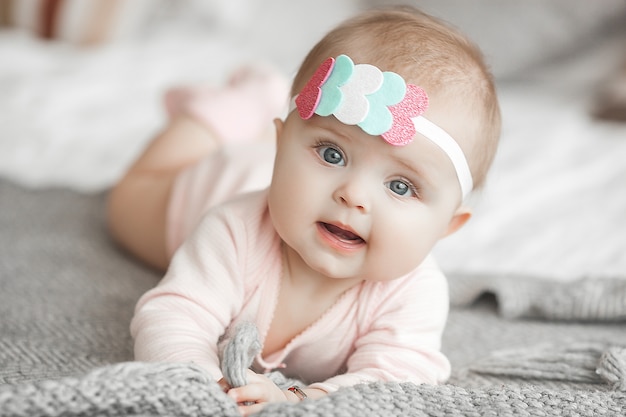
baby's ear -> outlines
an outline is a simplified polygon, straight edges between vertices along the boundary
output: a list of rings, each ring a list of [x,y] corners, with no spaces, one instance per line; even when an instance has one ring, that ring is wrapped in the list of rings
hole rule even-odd
[[[281,119],[277,118],[275,119],[274,120],[274,124],[276,132],[276,137],[278,138],[281,136],[284,124],[284,123]]]
[[[443,237],[449,236],[457,231],[464,225],[465,225],[472,215],[472,211],[470,207],[466,206],[460,206],[456,211],[449,223],[446,231]]]

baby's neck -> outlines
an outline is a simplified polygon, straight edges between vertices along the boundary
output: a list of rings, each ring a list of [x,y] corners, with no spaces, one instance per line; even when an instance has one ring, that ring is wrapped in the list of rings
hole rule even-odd
[[[312,269],[300,256],[297,252],[283,242],[283,270],[282,285],[294,290],[310,296],[313,301],[319,297],[323,299],[336,299],[347,290],[359,284],[362,280],[359,278],[336,278],[330,277],[319,271]]]
[[[297,336],[320,320],[340,299],[345,292],[362,281],[361,280],[332,278],[310,268],[300,257],[297,253],[283,244],[283,268],[279,293],[273,319],[263,344],[262,356],[266,357],[284,348]]]

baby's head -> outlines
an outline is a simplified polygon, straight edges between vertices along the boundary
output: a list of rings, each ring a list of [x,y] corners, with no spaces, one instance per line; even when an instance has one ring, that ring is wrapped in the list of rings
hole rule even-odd
[[[470,218],[470,210],[463,205],[465,194],[483,184],[497,147],[500,127],[500,115],[493,81],[478,49],[459,33],[440,22],[411,8],[403,7],[367,12],[347,21],[327,34],[308,54],[294,80],[292,92],[296,106],[284,122],[277,121],[278,140],[274,173],[269,193],[269,209],[275,228],[285,243],[288,258],[327,277],[377,281],[397,278],[416,268],[426,257],[438,240],[460,228]],[[363,105],[363,94],[349,91],[367,89],[367,103]],[[379,100],[396,104],[381,107]],[[341,94],[334,86],[341,85]]]
[[[356,64],[371,64],[383,71],[392,71],[402,76],[406,82],[421,87],[428,96],[429,106],[424,116],[443,129],[455,139],[465,154],[472,174],[474,189],[480,188],[484,183],[488,170],[495,155],[500,134],[500,111],[492,76],[483,60],[480,50],[461,33],[442,22],[411,7],[396,7],[366,12],[348,20],[327,34],[307,55],[295,77],[292,88],[292,96],[298,95],[321,63],[329,57],[336,57],[342,54],[349,56]]]

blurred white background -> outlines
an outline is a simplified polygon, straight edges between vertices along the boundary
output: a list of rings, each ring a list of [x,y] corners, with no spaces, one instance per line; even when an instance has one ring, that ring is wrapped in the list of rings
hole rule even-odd
[[[461,28],[481,46],[497,77],[504,120],[502,143],[487,188],[475,197],[476,216],[465,229],[441,243],[437,250],[441,264],[450,271],[530,274],[564,279],[582,276],[626,276],[626,124],[594,120],[590,114],[599,87],[609,81],[626,59],[626,3],[622,0],[407,0]],[[311,3],[282,0],[119,0],[128,7],[124,17],[110,23],[111,40],[89,47],[79,46],[78,11],[69,18],[65,38],[48,41],[35,36],[32,24],[24,17],[21,26],[0,29],[0,176],[29,187],[62,186],[88,192],[106,191],[166,121],[160,97],[172,85],[222,82],[229,72],[242,64],[261,61],[271,63],[288,75],[293,74],[306,52],[324,33],[344,18],[368,6],[390,3],[385,0],[317,0]],[[66,4],[86,5],[85,0],[68,0]],[[23,4],[37,5],[37,0],[21,0]]]

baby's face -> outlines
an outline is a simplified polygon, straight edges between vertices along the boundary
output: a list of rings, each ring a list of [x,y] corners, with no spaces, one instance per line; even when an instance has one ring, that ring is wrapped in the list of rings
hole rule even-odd
[[[308,120],[303,120],[293,111],[279,131],[277,154],[269,199],[271,216],[278,233],[289,248],[314,270],[331,278],[382,281],[401,277],[416,268],[428,254],[436,242],[450,231],[450,224],[460,205],[461,191],[453,166],[446,154],[429,140],[419,135],[407,146],[393,146],[376,136],[370,136],[358,127],[342,124],[333,117],[314,116]]]

